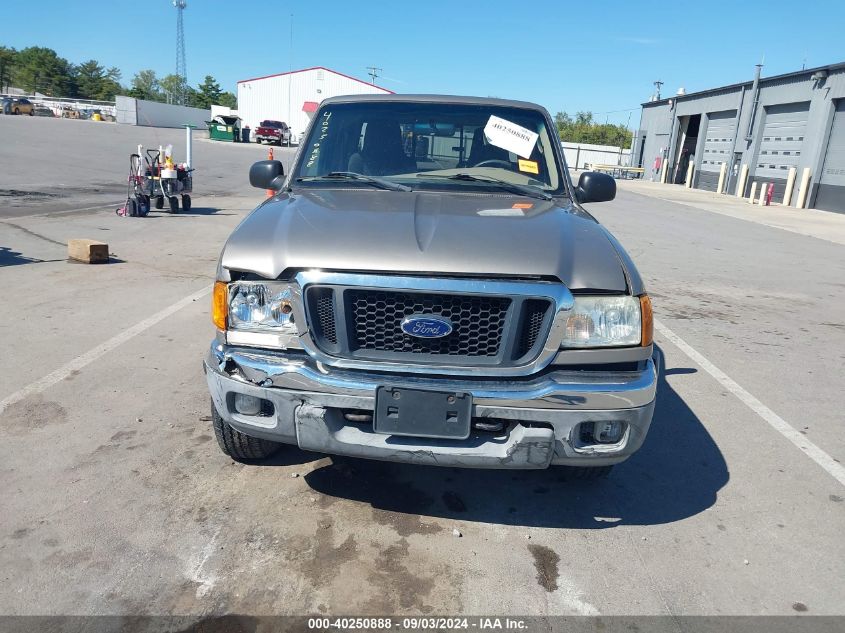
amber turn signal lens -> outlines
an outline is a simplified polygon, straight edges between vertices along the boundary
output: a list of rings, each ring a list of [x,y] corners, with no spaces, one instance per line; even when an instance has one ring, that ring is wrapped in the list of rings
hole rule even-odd
[[[641,340],[641,346],[645,347],[652,344],[653,340],[653,317],[652,304],[650,298],[646,294],[639,296],[641,308],[641,325],[642,329]]]
[[[212,302],[212,320],[215,326],[220,330],[226,330],[227,326],[228,306],[228,287],[226,283],[218,281],[214,283]]]

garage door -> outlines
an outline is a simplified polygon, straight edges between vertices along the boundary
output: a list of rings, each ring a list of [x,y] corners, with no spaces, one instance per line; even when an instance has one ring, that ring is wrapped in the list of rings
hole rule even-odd
[[[774,183],[774,199],[782,201],[789,169],[797,166],[800,161],[807,121],[809,103],[797,103],[765,107],[765,119],[760,147],[753,177],[757,182]]]
[[[730,163],[730,158],[733,146],[736,110],[708,113],[708,121],[702,156],[699,167],[699,174],[697,188],[713,191],[717,189],[719,173],[723,162]]]
[[[832,127],[830,134],[817,194],[814,207],[832,211],[845,212],[845,99],[840,99],[837,104]]]

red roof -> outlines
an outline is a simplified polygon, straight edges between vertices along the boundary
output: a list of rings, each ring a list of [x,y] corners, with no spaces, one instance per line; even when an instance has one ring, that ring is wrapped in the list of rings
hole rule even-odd
[[[302,111],[307,113],[311,113],[316,112],[319,106],[318,102],[310,101],[303,102]]]
[[[373,84],[322,66],[318,66],[292,71],[237,81],[238,84],[270,78],[284,76],[290,74],[294,74],[316,70],[322,70],[333,73],[352,80],[369,86],[373,86],[391,94],[395,94],[392,90]]]

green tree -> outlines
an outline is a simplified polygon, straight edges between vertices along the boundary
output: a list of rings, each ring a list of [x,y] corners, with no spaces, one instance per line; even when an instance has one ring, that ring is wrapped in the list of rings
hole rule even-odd
[[[561,140],[566,142],[608,145],[626,148],[630,146],[632,139],[632,132],[622,125],[596,123],[592,112],[576,112],[575,118],[565,112],[559,112],[554,116]]]
[[[91,59],[77,66],[75,70],[75,79],[77,88],[77,92],[80,97],[91,99],[96,99],[101,90],[102,84],[105,79],[105,69],[95,60]]]
[[[117,94],[124,92],[124,88],[120,82],[122,75],[121,71],[116,67],[110,67],[106,71],[95,98],[99,100],[113,100]]]
[[[156,101],[164,101],[163,95],[160,89],[160,83],[154,70],[148,69],[137,72],[132,80],[129,92],[129,96],[140,99]]]
[[[219,84],[212,76],[207,75],[202,84],[199,84],[198,89],[194,103],[195,107],[207,109],[212,105],[220,104],[220,98],[223,93]]]
[[[231,109],[237,109],[237,97],[231,92],[226,91],[222,93],[217,104],[227,107]]]
[[[184,104],[188,106],[190,97],[195,93],[194,89],[190,87],[184,79],[178,75],[168,75],[160,81],[161,89],[164,95],[166,103],[179,103],[184,95]]]
[[[20,88],[30,92],[39,92],[53,96],[75,96],[75,85],[72,66],[66,59],[59,57],[54,50],[42,47],[28,47],[18,52],[16,56],[13,80]]]
[[[6,91],[10,84],[17,57],[17,51],[13,48],[2,46],[0,46],[0,91]]]

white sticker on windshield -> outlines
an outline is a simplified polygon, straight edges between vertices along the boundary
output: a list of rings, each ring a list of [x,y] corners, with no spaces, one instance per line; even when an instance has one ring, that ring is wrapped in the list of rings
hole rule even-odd
[[[525,159],[529,159],[538,139],[538,134],[526,128],[501,118],[491,115],[484,129],[485,137],[488,143],[512,152]]]

